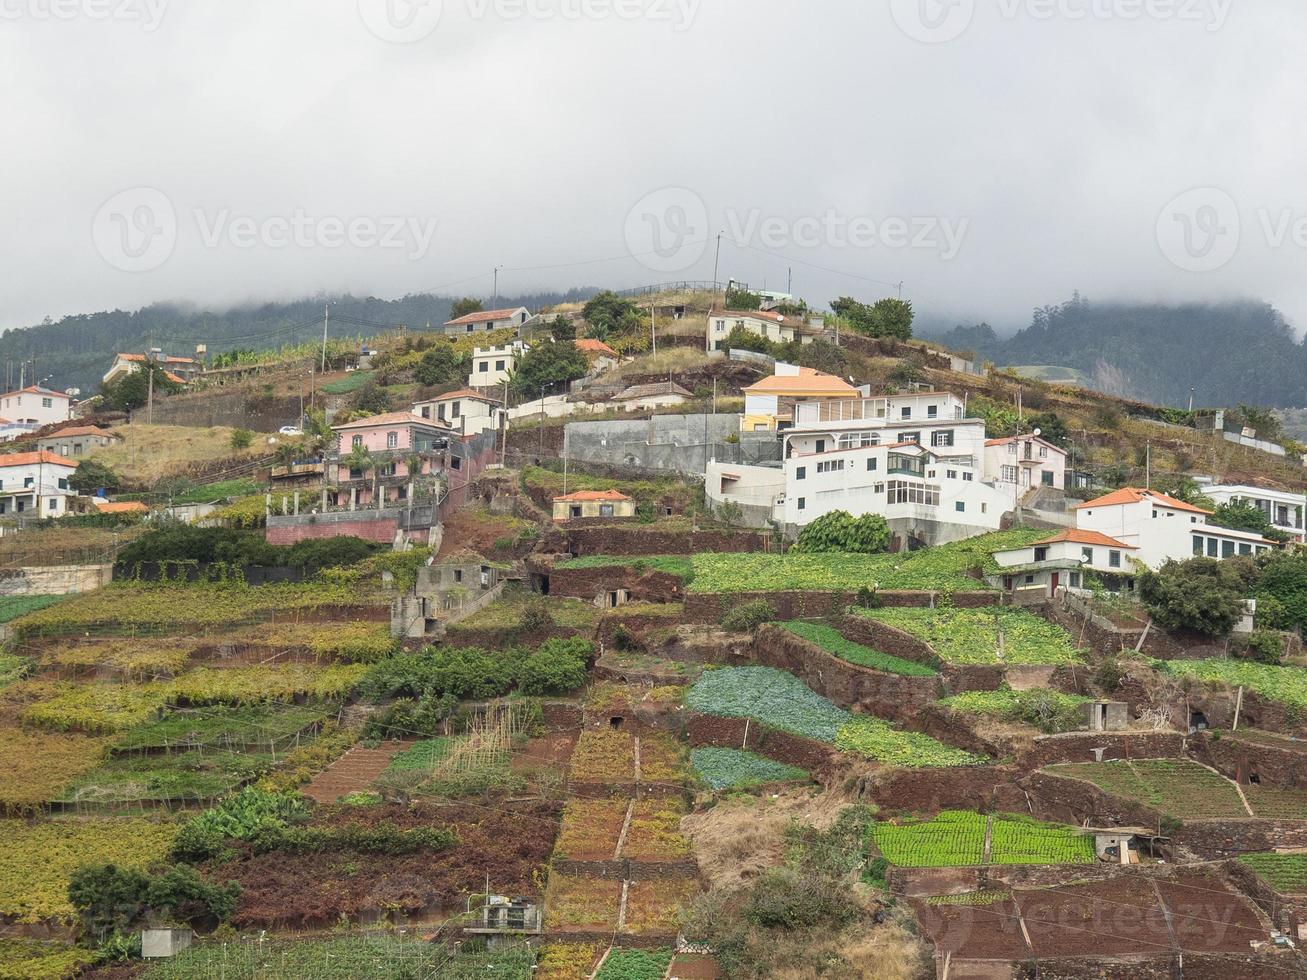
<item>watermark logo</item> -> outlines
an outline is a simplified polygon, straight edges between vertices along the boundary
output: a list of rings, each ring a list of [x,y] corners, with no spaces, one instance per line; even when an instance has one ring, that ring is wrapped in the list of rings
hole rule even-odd
[[[360,16],[368,30],[381,40],[389,43],[406,44],[422,41],[435,31],[443,14],[443,0],[358,0]]]
[[[630,254],[651,270],[658,272],[681,272],[697,264],[706,251],[709,233],[707,206],[702,198],[694,191],[681,187],[669,187],[650,193],[632,207],[626,217],[624,232],[625,241]]]
[[[111,266],[126,272],[138,273],[151,271],[160,267],[170,258],[176,246],[178,234],[177,214],[171,200],[162,192],[153,188],[140,187],[124,191],[107,200],[97,212],[92,225],[92,234],[95,245],[100,254]]]
[[[936,44],[946,43],[960,37],[970,25],[975,13],[975,0],[891,0],[891,14],[899,29],[910,38],[923,43]]]
[[[1200,187],[1183,192],[1168,203],[1157,219],[1156,232],[1158,244],[1164,256],[1180,269],[1192,272],[1213,272],[1226,266],[1236,255],[1242,235],[1241,219],[1237,203],[1226,191],[1210,187]]]
[[[80,19],[121,22],[139,24],[145,33],[152,33],[160,27],[170,0],[0,0],[0,20],[19,21],[71,21]]]

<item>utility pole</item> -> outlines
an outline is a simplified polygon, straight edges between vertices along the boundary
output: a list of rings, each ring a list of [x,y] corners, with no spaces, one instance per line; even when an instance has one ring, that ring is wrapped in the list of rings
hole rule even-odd
[[[1146,447],[1146,489],[1151,490],[1151,440],[1148,440]]]
[[[902,296],[903,281],[900,281],[897,285],[897,297],[900,301]]]
[[[652,353],[656,356],[657,352],[656,319],[656,307],[652,303],[650,308],[651,318]]]
[[[323,339],[320,371],[325,374],[325,366],[327,351],[329,320],[329,303],[324,306],[324,322]]]
[[[793,276],[792,267],[788,267],[787,286],[786,294],[792,296],[792,284]]]
[[[720,251],[722,234],[720,231],[717,236],[716,255],[714,266],[714,274],[713,279],[714,289],[714,293],[716,292],[718,285],[719,265],[720,257]]]
[[[493,270],[494,282],[492,308],[497,308],[498,304],[498,274],[502,267],[497,265]]]
[[[1190,393],[1188,411],[1192,414],[1194,407],[1195,388],[1191,385]]]
[[[147,383],[148,387],[147,402],[147,423],[153,425],[153,385],[154,361],[147,361]]]

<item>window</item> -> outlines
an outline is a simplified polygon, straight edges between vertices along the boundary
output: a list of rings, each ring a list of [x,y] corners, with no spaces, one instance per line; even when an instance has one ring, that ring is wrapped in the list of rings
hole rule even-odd
[[[1084,547],[1082,550],[1082,559],[1087,563],[1092,564],[1094,560],[1094,550],[1090,547]]]
[[[1207,557],[1216,558],[1219,556],[1219,541],[1215,538],[1209,538],[1207,541]]]
[[[1001,468],[1001,481],[1007,483],[1018,483],[1018,467],[1010,465],[1003,465]]]
[[[974,474],[970,472],[963,472],[962,477],[963,482],[970,482],[974,481]]]
[[[911,419],[912,415],[912,411],[911,407],[905,407],[907,406],[901,408],[901,419],[906,420]]]
[[[1025,585],[1032,585],[1035,583],[1035,579],[1034,575],[1027,575],[1025,578]]]
[[[1235,555],[1235,542],[1226,540],[1227,541],[1222,541],[1222,558],[1228,559]]]
[[[461,569],[455,569],[453,573],[453,579],[456,584],[461,584],[463,580],[463,573]]]
[[[387,448],[392,449],[397,448],[398,442],[398,433],[393,431],[387,433]]]
[[[897,442],[902,443],[911,443],[920,444],[921,440],[919,431],[910,431],[908,432],[902,432],[898,433]]]
[[[867,458],[866,465],[867,472],[875,472],[878,468],[878,461],[875,457]]]
[[[505,360],[496,360],[496,370],[501,372],[505,370]]]
[[[479,373],[489,373],[489,361],[484,361],[479,363]]]
[[[874,486],[874,494],[881,494],[885,492],[885,484],[881,483],[876,483]]]
[[[53,402],[52,398],[42,398],[42,408],[53,408]]]
[[[58,479],[58,488],[61,490],[67,490],[69,487],[68,479],[66,477]]]
[[[911,483],[900,481],[891,481],[888,485],[888,502],[892,504],[897,503],[910,503],[937,507],[939,503],[939,486]]]
[[[958,477],[958,472],[955,470],[950,469],[945,471],[948,479],[956,480]]]
[[[1156,519],[1160,516],[1158,511],[1155,508],[1152,512],[1152,519]]]
[[[801,466],[796,469],[796,480],[802,480],[806,479],[806,467]]]
[[[815,441],[815,446],[814,453],[821,453],[825,451],[826,443],[824,439],[819,439]]]
[[[460,401],[453,401],[451,408],[451,417],[456,418],[460,417],[461,405]]]
[[[582,508],[578,505],[572,505],[570,508],[570,516],[573,518],[582,518]]]
[[[1007,451],[1008,455],[1017,455],[1018,450],[1017,446],[1015,442],[1009,442],[1007,446]]]
[[[844,435],[840,437],[838,445],[841,450],[849,450],[865,448],[879,445],[880,439],[878,434],[868,433],[855,433]]]
[[[469,323],[466,327],[466,333],[470,334],[474,332],[474,325]]]
[[[363,440],[361,435],[354,435],[352,438],[351,445],[354,449],[363,446]]]
[[[966,507],[964,502],[958,500],[955,504],[955,512],[965,512]]]
[[[1122,561],[1121,552],[1118,550],[1111,550],[1109,553],[1109,567],[1114,568],[1120,568]]]
[[[1081,574],[1078,572],[1072,572],[1069,577],[1070,579],[1070,584],[1072,588],[1081,588]]]
[[[1252,555],[1252,546],[1246,543],[1240,543],[1239,548],[1239,555]]]
[[[79,443],[73,445],[73,456],[79,456],[83,454],[83,445]]]
[[[932,433],[931,438],[931,445],[935,447],[954,447],[954,432],[951,430],[940,430]]]
[[[930,405],[927,409],[927,418],[934,419],[938,417],[938,405]]]
[[[820,474],[835,472],[840,472],[844,470],[844,459],[820,462],[817,464],[817,472]]]
[[[421,409],[421,417],[425,419],[430,419],[430,406],[424,405]]]
[[[614,508],[612,504],[600,504],[600,516],[610,518],[614,516]]]
[[[981,503],[981,514],[987,514],[987,503]]]
[[[806,498],[802,497],[799,497],[797,503],[797,509],[801,511],[806,509]]]
[[[24,478],[24,488],[31,488],[34,483],[34,478],[29,476]]]
[[[56,496],[56,498],[50,498],[48,501],[48,511],[57,511],[59,508],[59,500]]]
[[[1049,549],[1046,547],[1037,547],[1034,551],[1034,562],[1044,562],[1048,560]]]
[[[455,470],[461,470],[461,457],[453,456],[451,459],[451,468]]]
[[[1192,553],[1197,556],[1202,556],[1204,549],[1204,538],[1201,536],[1193,536],[1193,544]]]

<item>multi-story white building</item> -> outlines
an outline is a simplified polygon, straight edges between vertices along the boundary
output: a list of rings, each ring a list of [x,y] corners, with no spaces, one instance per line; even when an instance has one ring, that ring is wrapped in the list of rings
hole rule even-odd
[[[516,368],[519,359],[529,352],[530,346],[521,341],[515,341],[502,347],[474,348],[471,373],[468,379],[469,387],[489,387],[503,384],[507,381]]]
[[[29,514],[34,517],[63,517],[68,511],[68,500],[78,494],[69,488],[69,479],[79,465],[49,452],[39,451],[0,456],[0,515]]]
[[[1006,486],[1011,493],[1014,489],[1021,492],[1041,486],[1062,490],[1066,489],[1067,452],[1045,439],[1034,435],[1022,435],[1003,439],[990,440],[985,443],[984,462],[984,479],[988,482]]]
[[[442,332],[447,336],[460,336],[503,329],[519,329],[530,317],[529,311],[524,307],[475,312],[442,324]]]
[[[1210,511],[1155,491],[1136,488],[1124,488],[1080,505],[1076,510],[1076,521],[1078,529],[1097,531],[1135,549],[1137,558],[1150,568],[1157,569],[1168,560],[1182,560],[1202,556],[1218,559],[1255,555],[1274,549],[1277,545],[1255,533],[1218,527],[1207,523]]]
[[[67,421],[72,417],[73,398],[65,393],[37,386],[29,386],[22,389],[0,395],[0,414],[5,420],[22,425],[42,426]]]
[[[1302,494],[1243,485],[1215,485],[1203,488],[1203,493],[1217,504],[1246,503],[1258,508],[1276,529],[1291,535],[1294,541],[1301,543],[1305,542],[1304,514],[1307,498]]]
[[[413,414],[423,419],[429,419],[466,436],[474,435],[489,430],[498,430],[505,424],[506,418],[502,403],[468,389],[462,389],[414,405]]]

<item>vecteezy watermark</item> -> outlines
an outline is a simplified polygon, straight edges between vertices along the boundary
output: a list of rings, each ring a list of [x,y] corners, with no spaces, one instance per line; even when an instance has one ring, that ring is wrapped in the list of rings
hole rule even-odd
[[[778,251],[786,249],[910,249],[936,252],[941,261],[950,261],[959,255],[970,227],[970,219],[933,215],[849,215],[830,207],[821,213],[792,218],[766,214],[760,209],[726,208],[722,213],[721,238],[741,247]],[[698,264],[716,235],[709,223],[708,208],[701,196],[685,187],[661,188],[639,200],[625,215],[624,237],[630,255],[655,272],[681,272]]]
[[[1177,267],[1190,272],[1214,272],[1229,264],[1244,245],[1254,243],[1258,235],[1249,233],[1250,228],[1260,233],[1261,244],[1268,249],[1279,250],[1290,247],[1307,251],[1307,213],[1287,207],[1279,208],[1261,207],[1254,209],[1255,222],[1246,222],[1237,201],[1226,191],[1211,186],[1187,190],[1171,200],[1158,217],[1156,231],[1158,244],[1164,256]]]
[[[462,6],[467,16],[474,21],[493,19],[509,22],[525,20],[548,21],[643,21],[670,24],[675,32],[687,30],[695,20],[701,0],[452,0]],[[425,39],[435,31],[443,14],[443,0],[358,0],[361,17],[369,30],[381,40],[396,43],[411,43]]]
[[[70,21],[80,19],[137,23],[148,33],[158,30],[170,0],[0,0],[0,20],[19,21]]]
[[[651,270],[658,272],[680,272],[697,264],[706,251],[709,235],[708,212],[703,198],[692,190],[682,187],[670,187],[655,191],[640,199],[627,213],[624,229],[624,238],[630,254]]]
[[[1024,18],[1036,21],[1139,21],[1148,20],[1199,25],[1209,32],[1216,32],[1224,27],[1235,0],[994,0],[994,5],[1000,18],[1008,21]],[[891,14],[898,28],[910,38],[925,43],[944,43],[957,39],[970,27],[976,12],[976,0],[891,0]]]
[[[193,209],[190,214],[199,244],[206,249],[254,250],[315,249],[398,250],[410,261],[420,261],[429,253],[438,225],[437,219],[392,215],[345,216],[314,214],[300,207],[287,214],[258,216],[234,213],[229,209]],[[162,266],[173,255],[182,232],[191,228],[180,220],[171,199],[155,188],[134,188],[114,196],[99,209],[92,225],[92,239],[101,256],[112,266],[126,272],[149,272]]]
[[[127,272],[147,272],[162,266],[174,252],[178,235],[178,223],[175,208],[166,194],[154,188],[140,187],[122,191],[108,200],[99,208],[92,225],[92,237],[97,250],[109,265]]]

